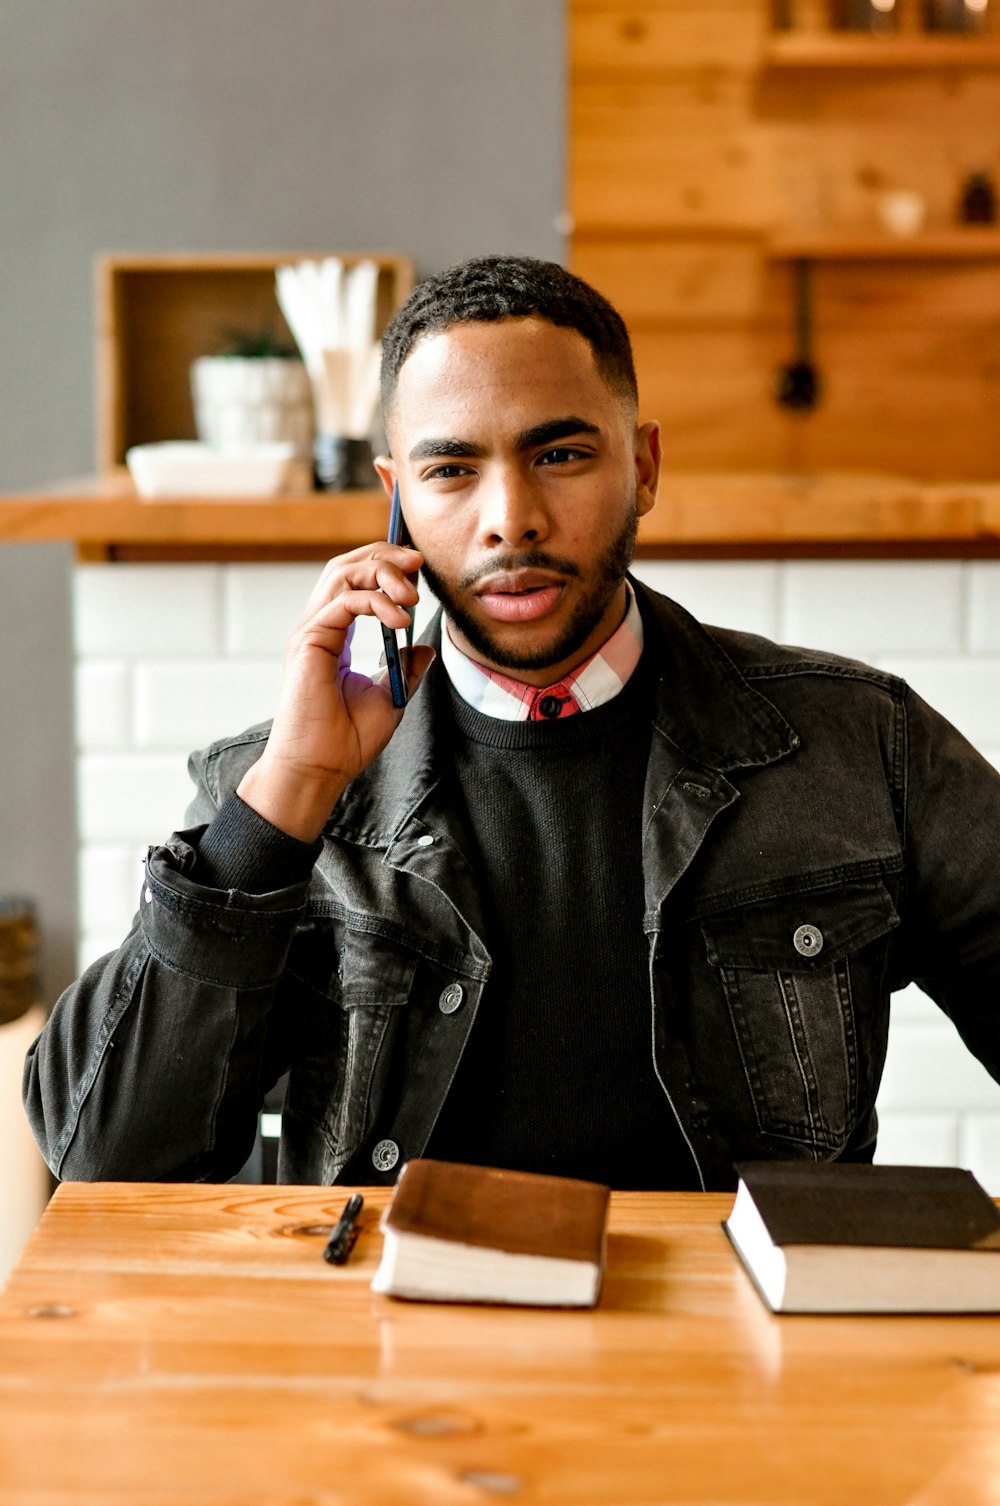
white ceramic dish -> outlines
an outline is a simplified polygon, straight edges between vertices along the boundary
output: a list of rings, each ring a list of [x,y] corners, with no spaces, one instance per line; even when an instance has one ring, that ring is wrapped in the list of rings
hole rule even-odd
[[[218,496],[267,497],[291,490],[301,490],[301,465],[296,459],[294,444],[287,442],[276,442],[233,451],[219,451],[197,442],[166,442],[131,447],[126,454],[126,462],[140,498],[149,499],[184,496]]]

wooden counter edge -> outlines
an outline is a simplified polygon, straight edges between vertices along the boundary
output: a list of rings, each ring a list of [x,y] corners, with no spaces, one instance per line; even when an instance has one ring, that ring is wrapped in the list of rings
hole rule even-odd
[[[707,472],[665,475],[656,509],[640,523],[639,553],[647,557],[840,555],[873,556],[1000,554],[1000,482],[924,482],[903,477],[854,473],[795,474]],[[382,536],[387,518],[387,499],[377,490],[343,494],[315,493],[268,498],[186,498],[140,502],[125,475],[113,475],[0,497],[0,543],[63,541],[75,544],[81,558],[322,558]]]

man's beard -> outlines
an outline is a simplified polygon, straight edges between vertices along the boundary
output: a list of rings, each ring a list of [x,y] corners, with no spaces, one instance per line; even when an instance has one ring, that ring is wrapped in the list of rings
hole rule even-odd
[[[506,670],[536,671],[560,664],[577,652],[599,623],[620,587],[634,554],[638,525],[638,509],[634,504],[621,530],[595,564],[592,585],[580,601],[559,637],[544,648],[522,652],[495,642],[488,626],[468,613],[450,584],[444,581],[426,558],[421,572],[448,617],[476,653],[490,663]],[[467,590],[486,575],[531,568],[548,569],[565,576],[579,578],[581,573],[575,562],[537,549],[495,556],[479,570],[461,579],[458,588]]]

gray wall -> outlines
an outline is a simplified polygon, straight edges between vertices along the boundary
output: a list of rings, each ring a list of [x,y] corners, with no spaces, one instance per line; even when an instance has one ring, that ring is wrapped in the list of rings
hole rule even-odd
[[[19,545],[0,549],[0,895],[29,897],[35,904],[42,937],[42,997],[49,999],[73,976],[75,953],[75,843],[73,743],[71,721],[71,679],[69,586],[72,555],[69,545]]]
[[[484,251],[518,251],[559,258],[564,245],[556,224],[563,208],[564,0],[88,0],[3,0],[0,20],[0,492],[92,472],[95,446],[93,261],[100,251],[343,249],[400,249],[413,255],[421,273]],[[64,550],[9,546],[0,552],[0,702],[7,725],[0,747],[0,889],[33,887],[44,899],[53,983],[66,971],[65,935],[74,903],[68,861],[73,822],[70,765],[68,557]]]

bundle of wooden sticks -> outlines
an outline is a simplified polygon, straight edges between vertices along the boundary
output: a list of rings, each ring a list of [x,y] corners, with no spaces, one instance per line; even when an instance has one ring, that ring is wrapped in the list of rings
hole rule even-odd
[[[312,383],[318,433],[362,439],[369,435],[374,422],[379,388],[380,349],[376,334],[376,309],[379,268],[373,260],[360,260],[350,265],[339,257],[328,257],[320,261],[308,260],[276,269],[277,299],[302,355]]]

